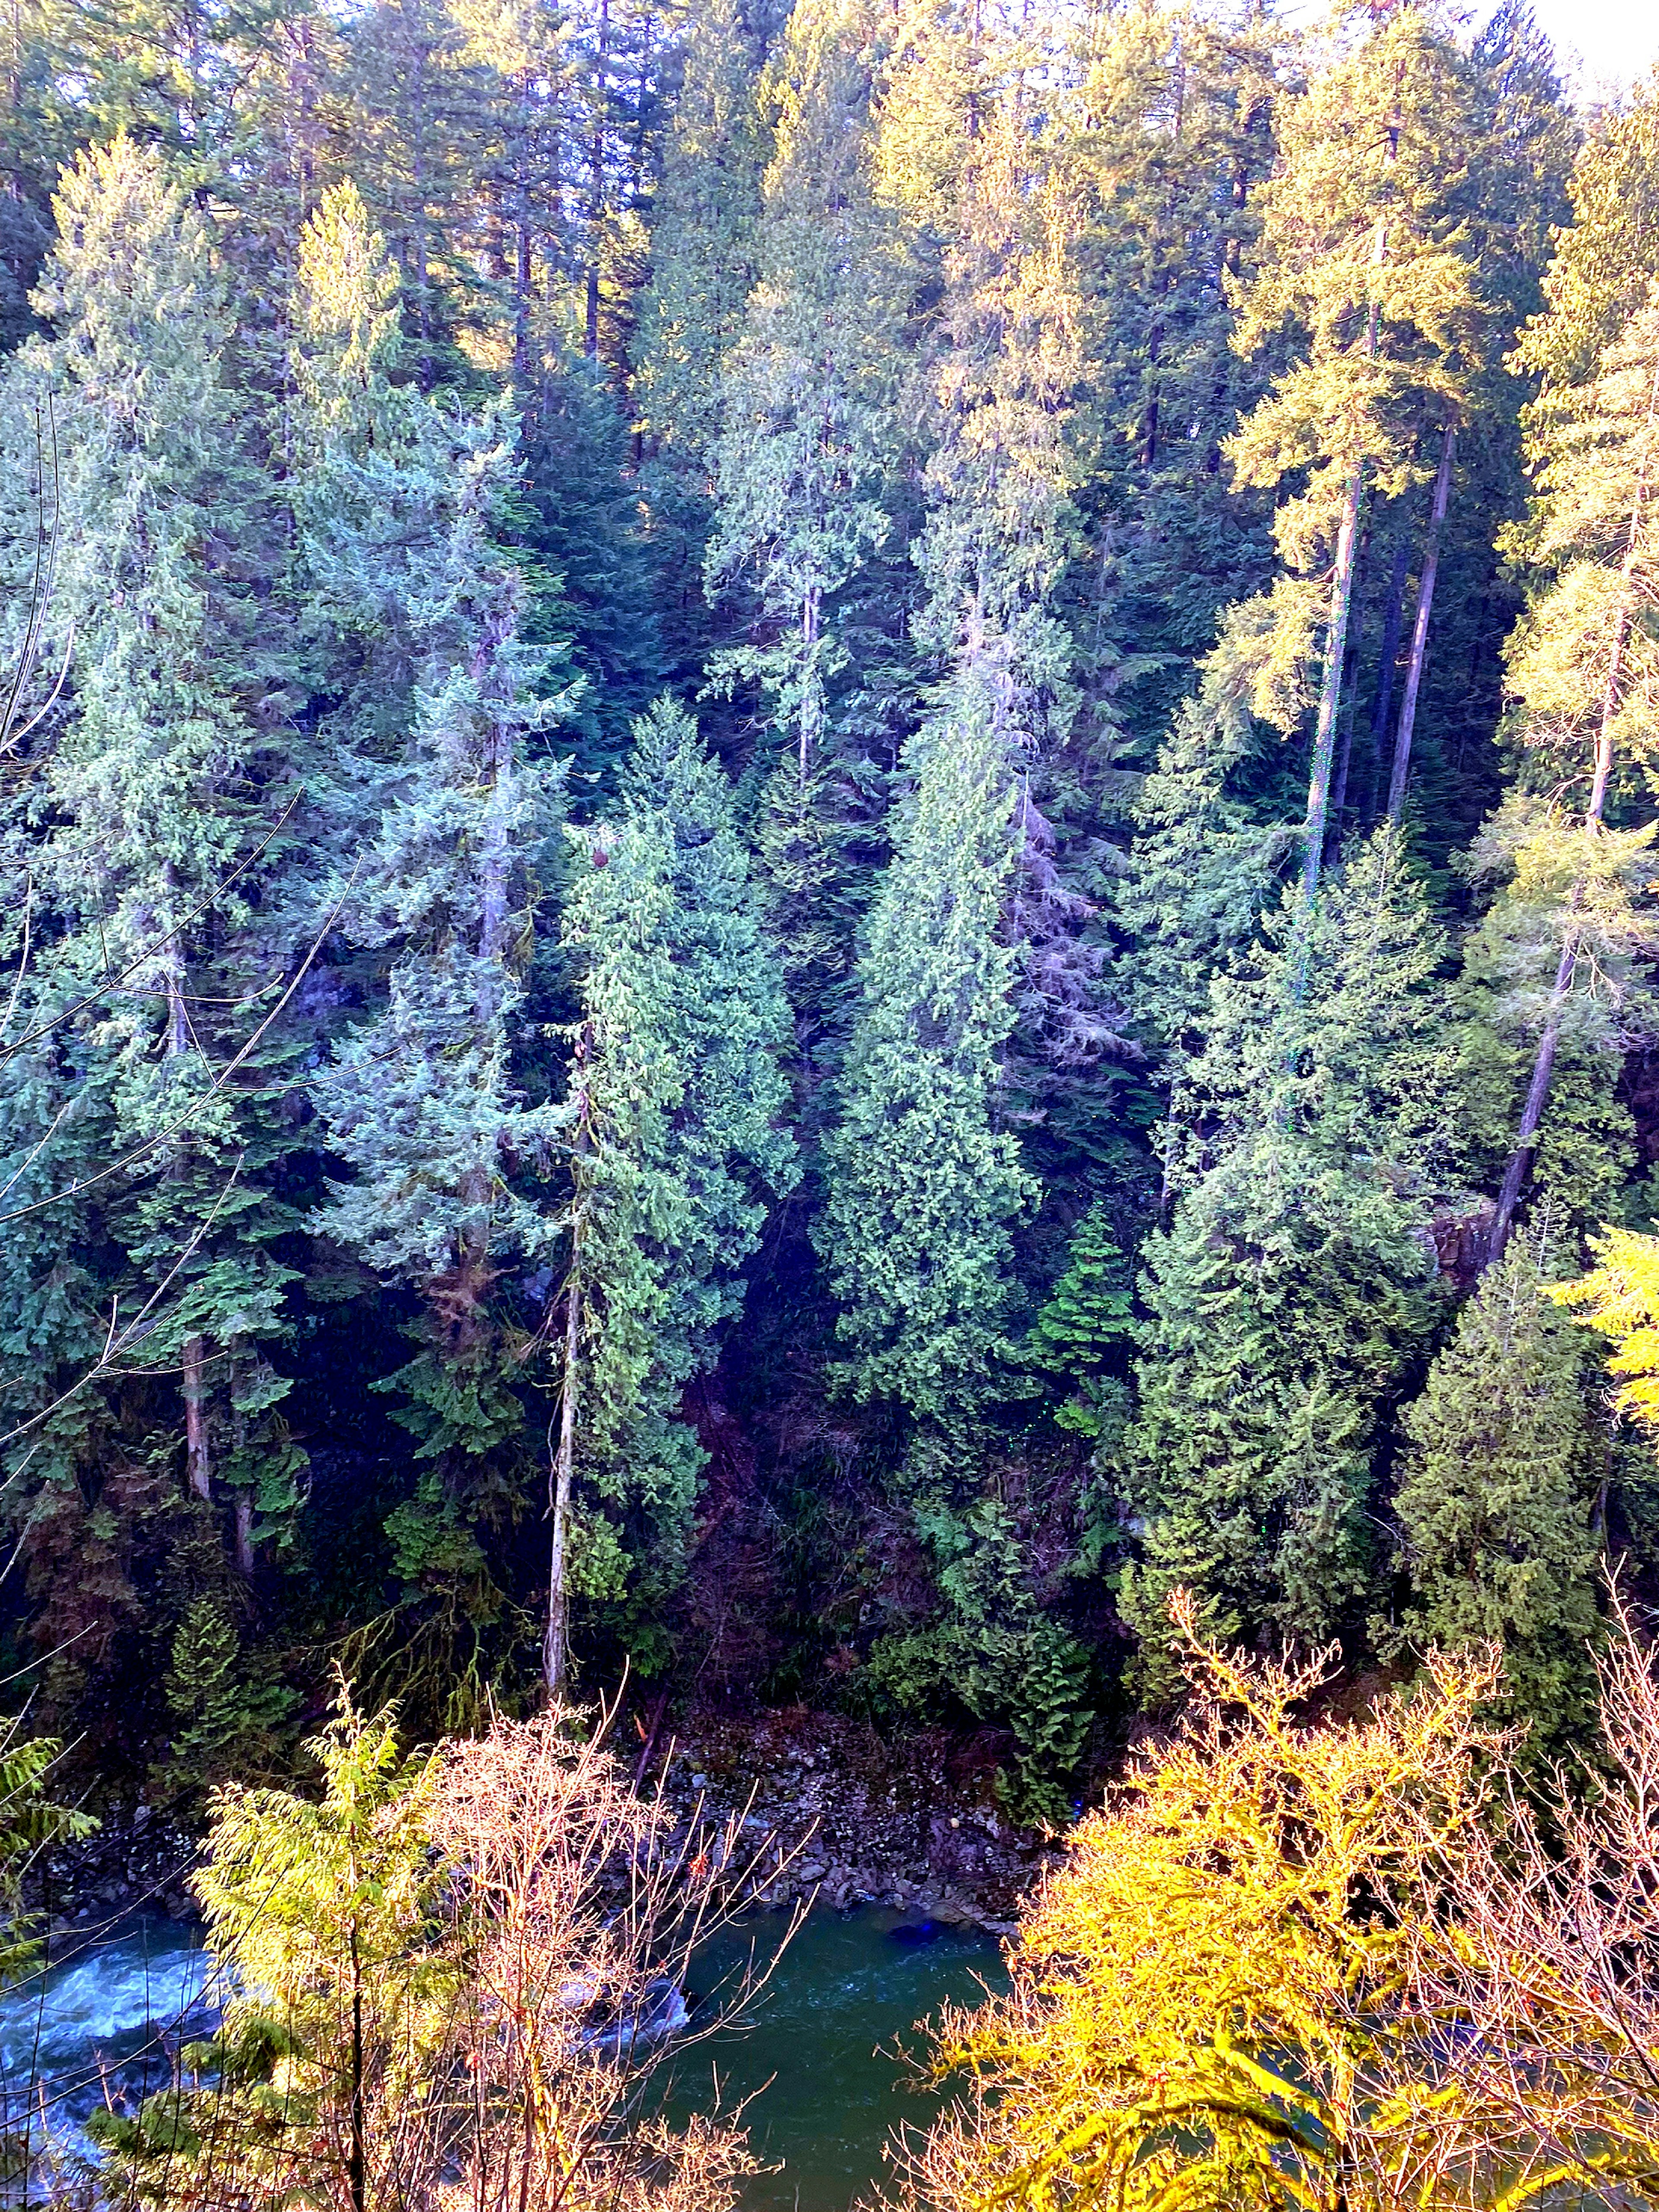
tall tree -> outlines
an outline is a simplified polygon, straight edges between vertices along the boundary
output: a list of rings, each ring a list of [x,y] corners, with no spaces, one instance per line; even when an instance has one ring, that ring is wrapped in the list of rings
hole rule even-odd
[[[1512,1692],[1523,1712],[1557,1741],[1583,1719],[1595,1688],[1586,1649],[1596,1629],[1592,1504],[1606,1473],[1606,1448],[1593,1433],[1585,1401],[1583,1339],[1545,1293],[1537,1259],[1524,1243],[1516,1243],[1464,1307],[1455,1337],[1434,1361],[1423,1394],[1401,1417],[1407,1449],[1392,1507],[1400,1528],[1400,1557],[1413,1593],[1401,1627],[1414,1643],[1446,1648],[1490,1642],[1501,1645]]]
[[[1370,1516],[1381,1412],[1427,1331],[1424,1183],[1450,1144],[1449,1064],[1437,976],[1444,949],[1395,834],[1386,830],[1354,856],[1309,921],[1291,890],[1260,954],[1212,984],[1208,1040],[1188,1076],[1188,1149],[1171,1167],[1179,1195],[1170,1225],[1146,1246],[1148,1322],[1139,1375],[1140,1407],[1124,1452],[1126,1491],[1137,1534],[1121,1602],[1141,1641],[1137,1685],[1154,1703],[1176,1686],[1166,1600],[1183,1584],[1218,1634],[1321,1641],[1358,1611],[1376,1571]]]
[[[1469,81],[1462,56],[1425,6],[1394,9],[1317,75],[1306,94],[1282,108],[1280,166],[1257,197],[1263,232],[1259,266],[1244,292],[1237,343],[1249,349],[1288,325],[1304,336],[1304,356],[1277,380],[1231,444],[1241,483],[1299,483],[1274,518],[1279,547],[1291,573],[1282,587],[1293,627],[1305,623],[1310,588],[1326,588],[1322,659],[1304,836],[1303,894],[1314,900],[1323,862],[1365,498],[1396,499],[1425,472],[1419,452],[1425,428],[1433,430],[1437,458],[1468,405],[1469,354],[1480,331],[1481,305],[1460,203],[1471,131]]]
[[[1548,578],[1511,646],[1510,678],[1522,705],[1524,739],[1559,779],[1565,771],[1582,790],[1582,811],[1575,828],[1557,814],[1531,826],[1529,865],[1521,872],[1534,882],[1553,858],[1565,894],[1551,923],[1559,947],[1554,978],[1538,1024],[1538,1043],[1493,1222],[1492,1253],[1501,1257],[1533,1160],[1561,1038],[1576,1002],[1604,996],[1618,969],[1591,956],[1595,944],[1630,939],[1629,868],[1633,854],[1604,830],[1616,765],[1648,763],[1659,746],[1659,283],[1605,353],[1593,380],[1547,393],[1541,405],[1536,470],[1541,495],[1529,536],[1532,556]],[[1572,848],[1545,857],[1539,842]]]
[[[430,1557],[455,1555],[454,1520],[478,1504],[482,1465],[522,1426],[495,1286],[511,1260],[526,1265],[553,1245],[553,1217],[520,1187],[550,1135],[547,1109],[524,1105],[513,1066],[533,893],[525,861],[551,834],[557,780],[533,754],[534,736],[556,713],[535,697],[538,659],[520,640],[520,577],[496,540],[515,461],[513,432],[500,406],[473,418],[390,381],[400,344],[392,311],[397,275],[353,188],[328,195],[301,240],[295,374],[306,402],[300,555],[337,695],[361,709],[342,719],[345,778],[317,793],[320,824],[345,843],[336,898],[346,940],[374,959],[368,1016],[337,1041],[313,1088],[335,1152],[354,1172],[337,1184],[319,1227],[386,1278],[411,1285],[422,1301],[422,1352],[392,1380],[428,1471],[428,1528],[404,1515],[399,1561],[416,1583]],[[368,840],[341,827],[368,800],[380,818]]]
[[[52,629],[73,635],[65,719],[41,787],[50,808],[36,872],[55,908],[52,995],[88,1038],[88,1096],[103,1116],[100,1212],[121,1255],[120,1288],[142,1298],[169,1285],[149,1347],[180,1373],[185,1481],[204,1503],[234,1492],[239,1564],[251,1572],[254,1545],[293,1508],[295,1466],[276,1412],[287,1389],[268,1358],[288,1329],[284,1293],[294,1272],[273,1249],[294,1220],[271,1193],[272,1174],[290,1146],[270,1102],[289,1042],[281,1028],[305,942],[277,890],[274,836],[294,787],[266,732],[287,670],[283,623],[260,607],[256,578],[271,555],[276,531],[245,396],[235,389],[227,307],[202,222],[155,151],[120,137],[66,171],[56,205],[59,239],[34,304],[51,331],[20,355],[14,374],[51,391],[61,454]]]
[[[787,1091],[779,1065],[788,1021],[726,785],[685,711],[665,699],[640,720],[617,818],[570,832],[577,872],[562,922],[581,1006],[562,1123],[572,1173],[558,1438],[552,1471],[553,1567],[544,1665],[551,1689],[563,1682],[568,1660],[569,1595],[623,1601],[622,1632],[642,1661],[661,1663],[660,1598],[678,1570],[705,1454],[678,1411],[685,1383],[714,1363],[725,1327],[742,1309],[744,1266],[757,1245],[769,1202],[787,1194],[797,1175],[793,1139],[781,1126]]]

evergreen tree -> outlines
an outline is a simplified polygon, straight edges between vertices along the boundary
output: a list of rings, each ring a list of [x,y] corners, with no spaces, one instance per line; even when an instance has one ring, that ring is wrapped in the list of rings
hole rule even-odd
[[[1279,377],[1231,443],[1238,481],[1270,486],[1293,477],[1300,487],[1279,506],[1273,527],[1291,576],[1284,598],[1292,630],[1307,623],[1307,585],[1329,583],[1304,842],[1304,895],[1314,898],[1323,862],[1365,496],[1395,499],[1427,472],[1419,448],[1431,427],[1439,450],[1468,410],[1470,369],[1483,325],[1483,305],[1460,203],[1473,131],[1468,71],[1455,48],[1422,6],[1393,10],[1280,112],[1281,164],[1257,196],[1262,226],[1260,263],[1244,294],[1237,342],[1248,349],[1288,326],[1304,335],[1305,355]]]
[[[1036,1318],[1028,1343],[1034,1358],[1069,1383],[1071,1392],[1054,1416],[1060,1426],[1097,1441],[1115,1436],[1125,1411],[1127,1395],[1121,1374],[1112,1374],[1133,1334],[1128,1264],[1100,1205],[1086,1214],[1068,1244],[1066,1267]]]
[[[1170,1227],[1148,1240],[1144,1293],[1150,1313],[1139,1375],[1139,1413],[1125,1444],[1125,1480],[1138,1556],[1126,1572],[1121,1607],[1141,1640],[1137,1686],[1155,1702],[1176,1686],[1166,1600],[1185,1586],[1217,1635],[1323,1640],[1352,1617],[1370,1587],[1374,1567],[1370,1516],[1381,1412],[1426,1332],[1425,1203],[1450,1144],[1449,1061],[1435,979],[1444,950],[1391,830],[1358,853],[1308,923],[1293,891],[1276,916],[1268,949],[1237,976],[1213,982],[1209,1036],[1183,1101],[1193,1126],[1170,1165],[1180,1191]]]
[[[771,926],[780,935],[805,1054],[830,1014],[848,962],[849,933],[837,823],[842,781],[831,706],[852,678],[839,604],[890,535],[890,483],[899,457],[896,381],[905,273],[890,213],[878,203],[870,170],[868,11],[840,0],[802,0],[788,23],[761,89],[773,146],[754,240],[756,281],[721,378],[720,431],[710,449],[716,510],[706,556],[708,592],[742,609],[747,636],[715,655],[710,672],[717,685],[757,684],[776,750],[761,802],[761,850],[768,864]]]
[[[742,1310],[744,1266],[757,1248],[769,1201],[787,1194],[796,1175],[793,1140],[780,1126],[787,1093],[778,1066],[788,1020],[725,782],[684,710],[665,699],[639,720],[617,818],[571,832],[577,872],[562,922],[581,1006],[563,1123],[573,1176],[558,1448],[554,1465],[554,1566],[545,1661],[550,1686],[564,1680],[568,1594],[629,1602],[622,1629],[641,1659],[661,1663],[660,1596],[678,1570],[705,1454],[678,1412],[685,1383],[714,1364],[725,1326]]]
[[[1531,904],[1536,929],[1539,894],[1554,878],[1558,902],[1544,925],[1558,947],[1553,983],[1534,1020],[1538,1042],[1493,1224],[1492,1255],[1500,1256],[1532,1165],[1563,1034],[1620,998],[1632,935],[1632,872],[1653,830],[1611,835],[1604,825],[1616,767],[1645,767],[1659,750],[1659,285],[1656,285],[1589,381],[1546,396],[1536,466],[1542,496],[1528,536],[1534,559],[1550,577],[1510,646],[1511,681],[1522,705],[1524,741],[1555,775],[1575,773],[1583,792],[1581,824],[1570,825],[1557,805],[1501,813],[1491,835],[1498,842],[1524,823],[1525,850],[1516,856],[1516,890],[1494,926],[1502,928],[1512,907]]]
[[[1606,1452],[1590,1428],[1583,1392],[1583,1340],[1544,1291],[1535,1256],[1516,1242],[1464,1307],[1455,1337],[1434,1361],[1423,1394],[1401,1417],[1407,1449],[1394,1500],[1402,1567],[1413,1592],[1401,1629],[1414,1644],[1447,1648],[1488,1640],[1500,1644],[1516,1702],[1553,1742],[1582,1723],[1595,1686],[1585,1649],[1597,1630],[1591,1504],[1606,1471]]]
[[[523,1408],[507,1382],[498,1278],[552,1247],[554,1220],[521,1187],[550,1136],[548,1109],[524,1105],[514,1063],[534,893],[524,863],[550,836],[556,782],[531,746],[554,712],[534,696],[538,660],[520,641],[520,575],[495,541],[516,455],[500,408],[472,419],[389,382],[398,343],[391,308],[396,279],[355,191],[343,187],[326,199],[301,242],[296,377],[308,405],[301,547],[313,619],[343,694],[362,710],[343,719],[345,781],[321,817],[371,795],[380,811],[377,830],[344,857],[335,901],[349,944],[379,958],[371,1012],[335,1045],[313,1089],[337,1156],[350,1167],[320,1223],[327,1235],[422,1298],[422,1352],[389,1382],[427,1467],[419,1514],[399,1510],[395,1534],[404,1579],[417,1583],[428,1565],[479,1564],[454,1531],[455,1508],[478,1505],[488,1455],[518,1438]]]
[[[1109,803],[1112,740],[1144,742],[1175,714],[1193,664],[1212,646],[1218,610],[1264,587],[1272,572],[1269,500],[1240,492],[1224,464],[1224,445],[1282,362],[1282,347],[1265,346],[1247,361],[1231,343],[1235,313],[1228,289],[1253,265],[1260,228],[1256,194],[1275,157],[1274,114],[1291,70],[1281,30],[1267,15],[1240,22],[1235,10],[1176,3],[1091,12],[1073,124],[1063,153],[1082,203],[1077,257],[1083,316],[1079,395],[1089,466],[1076,495],[1090,552],[1073,593],[1079,671],[1097,725],[1094,788]]]
[[[80,1030],[77,1159],[97,1146],[100,1229],[118,1250],[117,1293],[155,1304],[147,1356],[180,1374],[186,1484],[203,1503],[234,1493],[237,1564],[251,1573],[256,1545],[285,1528],[301,1468],[276,1412],[288,1388],[267,1356],[289,1328],[284,1294],[295,1271],[272,1248],[295,1223],[271,1185],[292,1141],[271,1106],[295,1043],[281,1026],[307,954],[281,896],[275,833],[295,796],[289,771],[263,735],[287,672],[282,623],[261,609],[256,584],[276,535],[246,400],[234,383],[227,307],[200,219],[150,149],[120,137],[66,171],[56,206],[59,238],[34,304],[52,332],[23,349],[14,374],[51,390],[60,453],[52,629],[71,641],[63,728],[42,778],[46,808],[34,873],[56,912],[39,1012]],[[40,1132],[43,1163],[54,1151],[51,1127]]]
[[[1014,957],[999,930],[1016,862],[1006,744],[984,712],[933,726],[917,750],[915,796],[896,833],[895,855],[877,894],[860,963],[860,1001],[841,1085],[840,1115],[825,1142],[826,1194],[817,1249],[841,1310],[837,1323],[855,1396],[892,1398],[921,1419],[952,1422],[985,1401],[998,1361],[1010,1358],[1012,1222],[1036,1194],[1013,1134],[998,1124],[1000,1057],[1013,1024]]]

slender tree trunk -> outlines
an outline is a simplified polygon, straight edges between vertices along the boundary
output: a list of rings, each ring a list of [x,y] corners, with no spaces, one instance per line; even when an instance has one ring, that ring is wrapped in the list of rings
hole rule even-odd
[[[253,1509],[252,1494],[244,1488],[238,1491],[236,1498],[234,1533],[235,1562],[238,1572],[246,1578],[251,1578],[254,1571],[255,1562],[252,1535]]]
[[[1442,532],[1448,506],[1451,470],[1455,447],[1455,431],[1449,425],[1444,431],[1425,549],[1407,676],[1393,757],[1388,806],[1389,823],[1397,827],[1402,817],[1419,694],[1425,659],[1426,642],[1435,591]]]
[[[1365,466],[1363,459],[1357,463],[1349,479],[1336,545],[1325,661],[1310,773],[1304,843],[1303,884],[1304,908],[1311,909],[1317,895],[1323,856],[1334,744],[1346,654],[1347,635],[1352,610],[1359,518],[1364,496]],[[1364,349],[1367,358],[1375,357],[1379,326],[1379,309],[1374,301],[1369,313]],[[1387,226],[1380,220],[1374,229],[1372,267],[1382,267],[1386,255]]]
[[[802,638],[804,651],[803,682],[799,732],[799,785],[804,792],[808,783],[812,757],[817,747],[822,717],[822,702],[817,664],[817,653],[821,614],[821,593],[817,584],[808,586],[802,606]]]
[[[1379,659],[1377,682],[1370,729],[1370,784],[1362,820],[1368,829],[1377,818],[1383,744],[1391,714],[1410,552],[1409,532],[1402,530],[1390,575]]]
[[[348,2182],[353,2212],[367,2212],[367,2173],[362,1995],[362,1980],[357,1926],[354,1917],[349,1939],[349,1954],[352,1977],[351,2067]],[[357,1901],[353,1898],[351,1910],[356,1912]]]
[[[1489,1241],[1488,1265],[1502,1260],[1519,1200],[1531,1170],[1576,963],[1577,938],[1571,935],[1560,957],[1547,1014],[1517,1130],[1516,1142],[1507,1164]]]
[[[1317,894],[1325,841],[1334,742],[1352,605],[1358,517],[1364,487],[1364,468],[1354,470],[1349,485],[1337,543],[1328,640],[1310,781],[1304,840],[1303,887],[1305,903],[1310,908]]]
[[[566,1322],[558,1441],[550,1471],[552,1528],[549,1599],[544,1653],[544,1678],[549,1703],[559,1703],[565,1692],[568,1668],[567,1553],[573,1477],[582,1300],[576,1231],[573,1235],[572,1261],[566,1296]]]
[[[589,152],[589,263],[586,277],[584,349],[588,359],[597,358],[599,352],[599,317],[600,290],[600,229],[604,210],[605,126],[608,100],[610,0],[601,0],[596,58],[595,106]]]
[[[1530,1172],[1576,967],[1578,933],[1571,913],[1582,903],[1583,884],[1574,892],[1565,942],[1513,1152],[1506,1168],[1489,1243],[1488,1265],[1502,1260],[1522,1192]],[[1653,427],[1659,412],[1659,368],[1656,368],[1646,413],[1644,459],[1634,492],[1619,600],[1599,721],[1591,791],[1585,817],[1585,836],[1593,837],[1601,823],[1613,760],[1613,729],[1621,698],[1625,655],[1629,637],[1644,513],[1649,491],[1648,459]]]
[[[204,1337],[194,1334],[185,1340],[181,1354],[181,1378],[185,1424],[185,1468],[190,1490],[204,1500],[211,1500],[211,1463],[207,1419],[206,1348]],[[169,942],[163,979],[169,1011],[167,1056],[169,1060],[182,1057],[190,1047],[189,1021],[176,942]]]
[[[185,1419],[186,1474],[191,1490],[205,1501],[211,1498],[211,1467],[207,1422],[204,1338],[194,1334],[185,1340],[182,1353],[182,1386]]]

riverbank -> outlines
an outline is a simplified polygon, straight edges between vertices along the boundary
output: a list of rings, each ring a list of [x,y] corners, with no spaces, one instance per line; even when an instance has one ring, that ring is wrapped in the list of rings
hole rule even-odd
[[[762,1905],[781,1907],[811,1899],[841,1911],[861,1905],[890,1906],[927,1919],[1010,1933],[1023,1899],[1054,1854],[1053,1839],[1011,1821],[997,1797],[995,1759],[983,1741],[931,1729],[890,1740],[846,1717],[793,1708],[734,1718],[698,1717],[678,1735],[665,1723],[642,1744],[620,1716],[613,1738],[619,1759],[647,1795],[660,1790],[681,1831],[698,1814],[719,1825],[741,1819],[746,1844],[762,1855]],[[197,1916],[187,1879],[199,1856],[199,1835],[174,1810],[144,1804],[105,1808],[102,1826],[88,1838],[50,1850],[33,1868],[26,1902],[57,1930],[81,1929],[137,1910],[188,1921]]]
[[[923,1729],[894,1741],[845,1717],[794,1708],[724,1722],[702,1720],[665,1743],[647,1742],[638,1767],[641,1787],[659,1789],[683,1823],[700,1804],[706,1818],[743,1818],[747,1838],[777,1869],[761,1901],[775,1906],[812,1899],[842,1911],[860,1904],[891,1906],[922,1917],[1007,1935],[1016,1924],[1021,1901],[1058,1851],[1053,1838],[1012,1821],[998,1799],[996,1763],[981,1741]]]

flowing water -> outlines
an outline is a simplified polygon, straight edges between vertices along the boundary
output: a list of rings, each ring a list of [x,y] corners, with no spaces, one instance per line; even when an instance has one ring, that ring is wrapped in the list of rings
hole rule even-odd
[[[132,1918],[94,1934],[53,1937],[52,1955],[62,1962],[0,1993],[0,2107],[8,2128],[21,2128],[26,2113],[38,2141],[42,2121],[56,2138],[78,2150],[87,2148],[81,2125],[109,2091],[131,2106],[168,2081],[179,2045],[212,2033],[213,2015],[200,2002],[206,1966],[198,1932],[167,1919]]]
[[[939,2107],[937,2097],[919,2092],[900,2052],[921,2053],[927,2041],[917,2027],[948,2002],[970,2002],[1007,1984],[999,1947],[987,1934],[916,1921],[893,1910],[869,1907],[847,1914],[815,1910],[787,1947],[749,2010],[752,2026],[690,2045],[676,2061],[675,2109],[742,2108],[752,2150],[775,2171],[757,2176],[744,2189],[746,2212],[840,2212],[872,2191],[888,2171],[883,2151],[894,2129],[924,2124]],[[694,1998],[719,2002],[720,1984],[773,1958],[785,1923],[769,1915],[723,1936],[702,1961]]]
[[[753,2148],[774,2171],[757,2177],[745,2190],[745,2212],[842,2212],[880,2180],[884,2146],[895,2126],[926,2122],[936,2102],[913,2091],[896,2047],[921,2048],[915,2025],[950,2000],[971,2002],[1003,1981],[999,1948],[990,1937],[868,1907],[848,1914],[815,1911],[778,1956],[786,1917],[766,1915],[726,1933],[700,1958],[691,1995],[693,2028],[750,1970],[772,1965],[765,1986],[747,2007],[747,2026],[671,2046],[666,2066],[669,2107],[678,2114],[742,2105]],[[129,2106],[167,2080],[179,2045],[210,2033],[213,2020],[200,2001],[206,1963],[196,1932],[166,1920],[134,1920],[85,1940],[46,1972],[0,1995],[0,2103],[11,2126],[32,2106],[38,2131],[42,2107],[54,2136],[84,2148],[81,2124],[111,2087]]]

